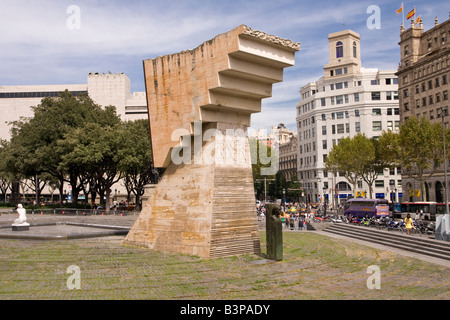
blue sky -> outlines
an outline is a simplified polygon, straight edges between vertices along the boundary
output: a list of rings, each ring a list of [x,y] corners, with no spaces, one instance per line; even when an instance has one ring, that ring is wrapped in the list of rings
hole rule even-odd
[[[142,66],[143,60],[194,48],[217,35],[235,28],[240,24],[301,43],[301,50],[296,55],[296,66],[284,70],[284,83],[274,84],[272,98],[264,99],[262,112],[252,116],[252,128],[268,128],[281,122],[295,130],[295,107],[300,98],[298,91],[306,83],[316,80],[323,75],[323,65],[328,62],[328,34],[347,29],[355,30],[361,37],[361,54],[363,68],[396,69],[399,61],[399,33],[402,16],[394,14],[403,1],[371,0],[324,1],[266,0],[253,1],[241,0],[222,1],[210,0],[121,1],[111,0],[98,0],[42,1],[0,0],[0,85],[68,84],[87,83],[87,73],[92,72],[124,72],[131,80],[132,91],[145,91]],[[447,1],[418,1],[404,1],[405,14],[415,6],[417,15],[422,15],[425,30],[433,28],[435,16],[442,22],[448,19],[450,7]],[[80,7],[80,29],[69,29],[66,24],[71,15],[67,10],[72,4]],[[380,29],[369,29],[366,22],[373,13],[366,10],[373,5],[380,7]],[[410,22],[404,23],[408,29]]]

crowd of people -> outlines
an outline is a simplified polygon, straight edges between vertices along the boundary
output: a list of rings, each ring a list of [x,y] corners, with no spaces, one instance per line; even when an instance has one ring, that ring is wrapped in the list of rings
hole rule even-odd
[[[277,203],[280,205],[281,213],[280,218],[282,222],[283,227],[290,229],[301,230],[307,227],[307,224],[312,222],[326,213],[324,205],[320,203],[294,202],[296,203],[282,203],[284,204]],[[263,203],[257,203],[256,207],[257,209],[257,213],[260,218],[266,216],[266,209]],[[329,206],[326,210],[330,210]],[[259,219],[260,222],[263,219]]]

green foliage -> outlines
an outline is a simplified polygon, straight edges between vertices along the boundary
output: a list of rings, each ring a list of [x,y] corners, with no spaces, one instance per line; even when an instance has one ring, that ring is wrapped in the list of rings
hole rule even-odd
[[[55,98],[44,98],[39,106],[33,107],[34,116],[14,123],[10,143],[2,142],[0,149],[0,154],[4,155],[0,161],[0,177],[4,176],[2,169],[7,168],[7,172],[16,179],[25,179],[38,177],[42,180],[50,182],[53,186],[58,186],[62,195],[64,182],[68,182],[71,186],[73,199],[76,204],[80,192],[88,193],[85,186],[89,185],[91,194],[95,196],[98,192],[101,200],[111,192],[111,186],[121,178],[131,172],[137,176],[152,165],[151,150],[151,145],[147,121],[142,121],[123,123],[117,114],[114,106],[101,107],[93,102],[87,95],[74,96],[67,90]]]
[[[380,152],[383,156],[402,168],[402,173],[420,182],[421,188],[421,195],[424,196],[424,184],[426,180],[432,176],[443,161],[443,148],[442,125],[438,123],[433,124],[427,119],[423,117],[419,119],[415,117],[410,117],[400,128],[400,133],[384,132],[380,139]]]

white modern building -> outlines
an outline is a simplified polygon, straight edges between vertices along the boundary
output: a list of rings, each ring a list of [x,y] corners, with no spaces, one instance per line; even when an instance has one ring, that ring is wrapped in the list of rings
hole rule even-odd
[[[324,66],[324,76],[314,82],[308,83],[300,89],[301,100],[297,105],[298,153],[298,179],[303,182],[303,187],[307,201],[318,202],[325,200],[330,204],[332,199],[334,204],[363,191],[368,195],[368,186],[361,180],[358,184],[358,190],[352,190],[352,186],[344,177],[327,172],[324,165],[325,160],[332,147],[345,137],[352,137],[358,133],[364,134],[369,138],[380,136],[382,131],[389,130],[395,131],[399,129],[400,120],[399,115],[398,88],[396,70],[388,70],[368,69],[361,67],[360,46],[360,35],[350,30],[329,34],[329,63]],[[386,169],[380,173],[378,179],[375,183],[373,197],[381,198],[396,201],[402,196],[400,168]]]
[[[130,86],[130,79],[123,73],[106,73],[88,73],[87,84],[49,85],[30,85],[0,86],[0,107],[2,111],[2,115],[0,119],[0,139],[9,140],[10,136],[11,122],[20,120],[22,117],[28,118],[33,116],[33,112],[32,107],[39,105],[44,97],[56,97],[62,91],[69,90],[74,96],[84,93],[88,93],[95,103],[103,107],[111,105],[115,106],[117,113],[123,121],[131,121],[139,119],[148,119],[148,112],[145,92],[137,92],[131,93]],[[113,188],[112,195],[116,201],[119,198],[126,199],[127,193],[121,180]],[[22,195],[31,193],[25,186],[21,191]],[[44,190],[43,195],[48,195],[52,192],[48,190]],[[70,186],[67,186],[67,194],[70,194]]]
[[[108,73],[104,74],[94,73],[88,73],[87,84],[49,85],[30,85],[0,86],[0,106],[2,113],[0,131],[0,139],[9,140],[10,136],[11,122],[20,120],[21,117],[33,117],[33,112],[31,107],[39,105],[43,97],[55,97],[62,91],[69,90],[74,95],[87,92],[94,102],[102,106],[112,105],[116,107],[117,113],[123,121],[148,118],[146,98],[145,92],[130,92],[130,79],[123,73]]]

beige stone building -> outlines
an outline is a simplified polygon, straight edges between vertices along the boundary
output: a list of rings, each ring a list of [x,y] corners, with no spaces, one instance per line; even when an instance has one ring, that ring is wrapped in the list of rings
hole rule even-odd
[[[295,132],[288,129],[282,123],[277,126],[279,141],[279,170],[283,175],[286,181],[291,181],[293,177],[297,181],[297,164],[298,142],[297,134]]]
[[[450,51],[450,19],[440,24],[436,17],[434,28],[424,31],[422,22],[417,26],[411,22],[411,27],[405,30],[402,24],[399,43],[401,54],[401,59],[398,71],[401,123],[413,116],[427,118],[432,122],[443,122],[448,129],[450,117],[448,111],[449,105]],[[425,184],[424,198],[430,201],[444,202],[444,170],[442,165],[439,171]],[[421,198],[409,195],[409,191],[421,189],[417,182],[403,175],[405,200],[416,201]]]

